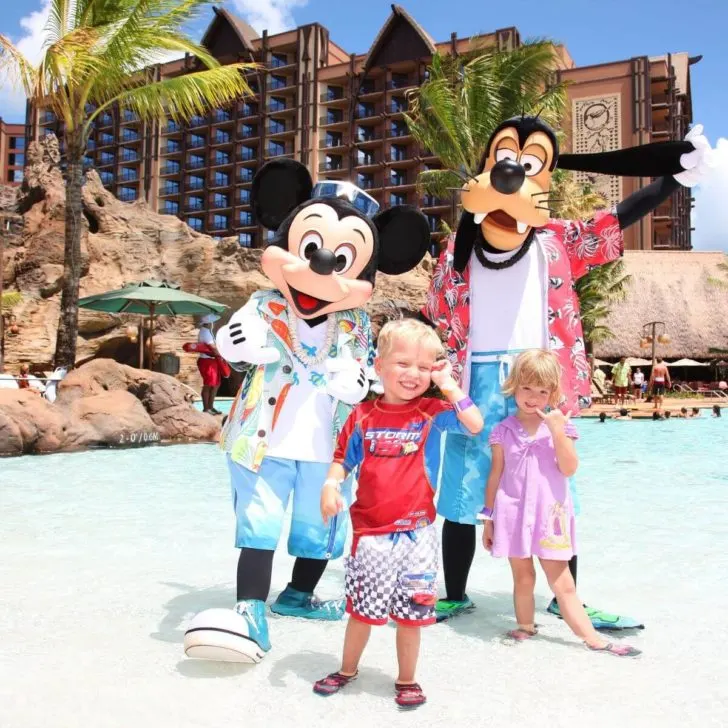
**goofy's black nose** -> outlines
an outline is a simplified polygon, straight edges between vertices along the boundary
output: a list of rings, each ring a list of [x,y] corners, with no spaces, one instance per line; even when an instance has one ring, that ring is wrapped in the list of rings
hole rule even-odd
[[[324,248],[320,248],[313,253],[310,259],[310,268],[316,273],[320,275],[329,275],[334,271],[336,264],[336,257],[333,251]]]
[[[490,177],[491,183],[496,190],[502,194],[512,194],[518,191],[521,187],[525,179],[525,171],[523,167],[515,161],[509,159],[505,159],[496,163],[490,172]]]

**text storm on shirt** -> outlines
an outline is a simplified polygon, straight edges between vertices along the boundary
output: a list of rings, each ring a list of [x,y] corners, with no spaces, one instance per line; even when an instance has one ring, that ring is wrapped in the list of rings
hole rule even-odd
[[[365,434],[365,440],[369,442],[367,450],[376,457],[394,457],[410,455],[418,451],[424,425],[424,421],[410,424],[407,429],[375,428],[368,430]]]

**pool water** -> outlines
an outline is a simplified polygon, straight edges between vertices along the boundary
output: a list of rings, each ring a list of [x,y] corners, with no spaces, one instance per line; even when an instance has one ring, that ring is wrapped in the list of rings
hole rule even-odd
[[[229,414],[233,404],[234,398],[216,398],[214,405],[215,409],[216,409],[224,415]],[[203,405],[201,400],[196,400],[193,404],[199,411],[203,411]]]
[[[312,681],[337,668],[345,622],[323,623],[271,617],[272,651],[259,666],[246,666],[186,660],[181,646],[185,625],[195,613],[209,607],[230,607],[235,599],[234,521],[224,458],[214,445],[189,445],[0,460],[0,724],[10,728],[153,725],[179,728],[235,725],[268,726],[273,714],[281,724],[352,726],[367,711],[370,723],[412,726],[412,717],[397,713],[391,697],[395,674],[394,629],[375,629],[362,664],[360,679],[343,694],[324,700],[311,692]],[[478,548],[468,590],[477,607],[471,614],[424,631],[419,678],[430,699],[415,718],[435,726],[464,721],[523,726],[726,726],[728,660],[723,639],[728,601],[728,421],[708,416],[693,420],[606,422],[580,420],[578,481],[582,510],[577,522],[580,547],[578,592],[588,604],[642,618],[648,628],[630,636],[617,635],[645,651],[640,660],[626,661],[587,652],[562,622],[543,611],[550,593],[540,573],[536,593],[541,636],[515,648],[501,644],[501,635],[513,625],[509,566]],[[331,563],[318,590],[324,598],[343,594],[342,560]],[[271,600],[289,581],[292,562],[283,546],[276,556]]]

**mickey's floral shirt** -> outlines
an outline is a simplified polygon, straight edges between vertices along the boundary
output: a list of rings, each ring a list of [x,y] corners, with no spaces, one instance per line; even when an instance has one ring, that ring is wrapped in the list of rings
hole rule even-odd
[[[591,403],[591,384],[575,282],[595,267],[617,260],[623,255],[624,241],[615,210],[598,212],[590,221],[575,221],[552,219],[543,227],[535,231],[533,244],[541,247],[548,265],[548,319],[549,347],[558,357],[562,367],[562,391],[564,396],[560,405],[564,411],[570,410],[574,414]],[[445,335],[445,346],[457,380],[462,382],[467,360],[468,346],[472,327],[484,322],[471,321],[469,267],[459,274],[453,267],[455,234],[449,238],[435,269],[422,313]]]

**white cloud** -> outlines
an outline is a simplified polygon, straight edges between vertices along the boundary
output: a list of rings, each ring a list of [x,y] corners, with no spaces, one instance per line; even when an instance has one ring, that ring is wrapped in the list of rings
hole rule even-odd
[[[695,228],[692,238],[694,248],[702,250],[723,250],[728,252],[728,207],[725,202],[728,198],[728,139],[722,138],[716,143],[717,166],[709,171],[703,182],[696,187],[694,192],[695,206],[692,215],[692,221]]]
[[[295,28],[296,24],[292,12],[296,7],[304,7],[309,0],[232,0],[233,8],[260,34],[266,29],[269,35]]]
[[[46,35],[44,31],[49,12],[50,0],[44,0],[39,9],[20,19],[19,24],[23,31],[18,35],[10,35],[10,40],[14,42],[19,51],[31,62],[36,63],[40,60]],[[25,122],[25,96],[21,88],[10,76],[0,78],[0,112],[6,122]]]

